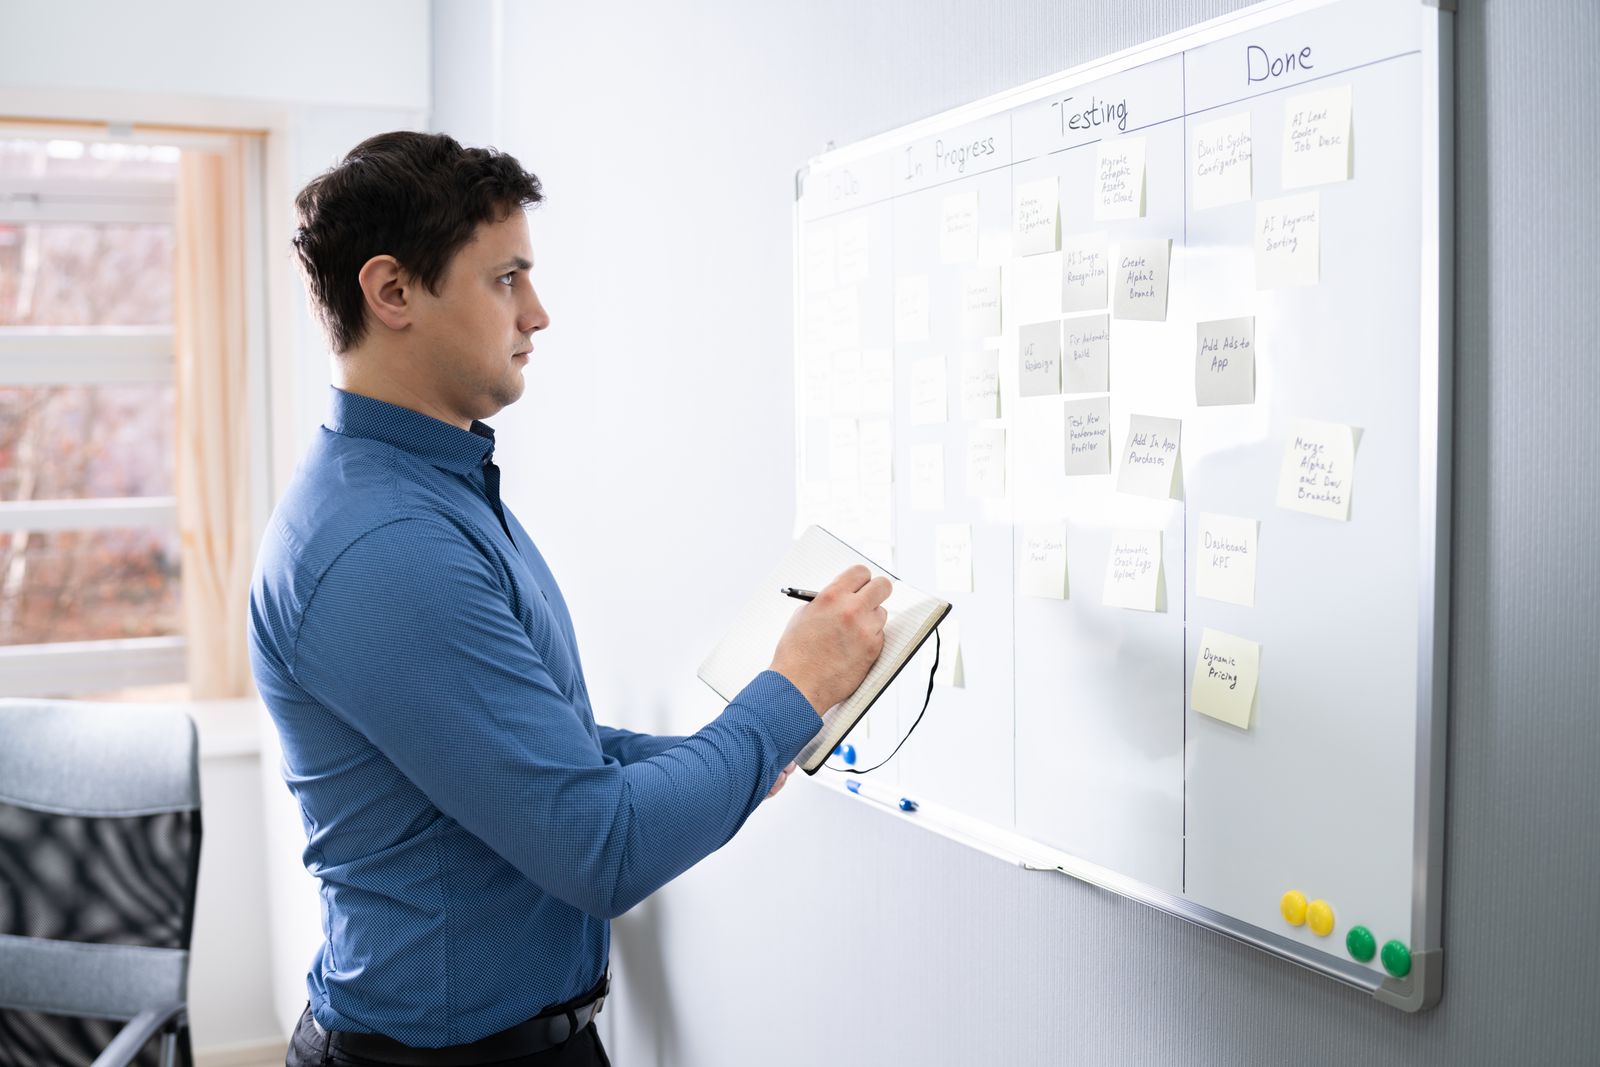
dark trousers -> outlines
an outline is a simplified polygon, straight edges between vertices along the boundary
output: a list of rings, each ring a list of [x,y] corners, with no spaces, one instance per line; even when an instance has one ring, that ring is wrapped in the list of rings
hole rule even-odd
[[[327,1049],[329,1038],[314,1025],[308,1005],[290,1038],[285,1067],[386,1067],[383,1061],[354,1057]],[[564,1044],[535,1054],[503,1061],[496,1067],[611,1067],[597,1031],[592,1021],[588,1026],[572,1035]]]

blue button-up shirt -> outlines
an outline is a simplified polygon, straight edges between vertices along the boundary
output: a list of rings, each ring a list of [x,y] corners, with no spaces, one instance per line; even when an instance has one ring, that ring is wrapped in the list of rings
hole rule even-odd
[[[805,698],[782,675],[764,671],[707,727],[686,738],[643,735],[596,725],[568,610],[547,564],[509,508],[502,523],[486,492],[485,465],[493,453],[493,430],[479,422],[469,431],[405,408],[335,389],[328,418],[271,518],[258,555],[250,597],[250,652],[255,679],[283,740],[283,774],[300,807],[308,842],[303,861],[320,882],[325,940],[307,976],[311,1011],[325,1028],[381,1033],[414,1046],[437,1047],[474,1041],[591,989],[606,968],[610,920],[728,841],[822,722]]]

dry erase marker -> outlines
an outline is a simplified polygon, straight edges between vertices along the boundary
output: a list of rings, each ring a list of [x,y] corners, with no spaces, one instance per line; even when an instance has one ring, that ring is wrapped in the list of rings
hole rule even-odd
[[[792,587],[783,587],[780,591],[783,595],[808,602],[815,600],[818,595],[818,592]]]
[[[869,801],[888,807],[894,807],[903,812],[915,812],[919,806],[913,801],[904,797],[900,798],[897,803],[891,805],[888,801],[878,799],[867,794],[862,791],[860,782],[854,781],[847,781],[846,786],[849,791]]]

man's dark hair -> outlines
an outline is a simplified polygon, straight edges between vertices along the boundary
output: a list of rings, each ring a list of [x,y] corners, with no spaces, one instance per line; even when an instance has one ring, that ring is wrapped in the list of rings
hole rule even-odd
[[[448,135],[398,131],[373,136],[352,149],[338,165],[309,182],[296,197],[298,225],[293,242],[318,312],[336,352],[343,353],[359,342],[366,332],[365,299],[357,278],[363,265],[376,255],[392,255],[409,275],[434,294],[453,256],[471,240],[478,224],[503,220],[513,211],[542,201],[541,183],[513,157],[492,148],[465,148]]]

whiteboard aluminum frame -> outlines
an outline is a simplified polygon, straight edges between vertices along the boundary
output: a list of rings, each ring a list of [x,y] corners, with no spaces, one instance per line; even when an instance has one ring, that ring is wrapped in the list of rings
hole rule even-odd
[[[1410,1013],[1430,1009],[1440,1000],[1442,981],[1442,901],[1451,555],[1450,544],[1454,282],[1454,0],[1408,0],[1423,7],[1421,120],[1422,154],[1420,288],[1423,307],[1420,323],[1418,675],[1412,895],[1412,968],[1406,979],[1396,979],[1106,868],[929,803],[910,816],[867,805],[883,814],[913,819],[930,830],[1028,870],[1055,870],[1281,957],[1370,994],[1380,1002]],[[801,250],[804,223],[800,206],[810,172],[869,158],[891,147],[1025,104],[1070,87],[1109,76],[1279,20],[1328,6],[1340,0],[1270,0],[836,149],[832,146],[796,171],[793,221],[795,364],[796,396],[804,388],[802,360],[805,288]],[[796,486],[802,477],[802,426],[794,426]],[[817,783],[845,794],[843,786],[818,778]]]

